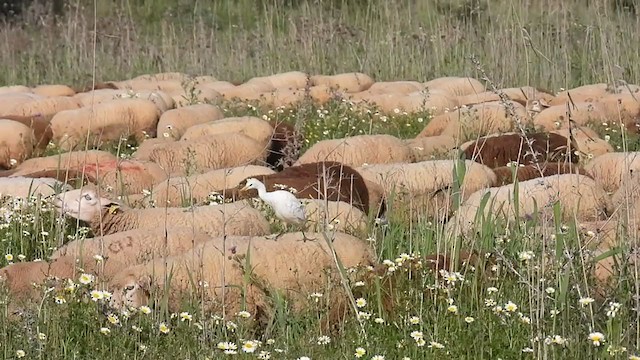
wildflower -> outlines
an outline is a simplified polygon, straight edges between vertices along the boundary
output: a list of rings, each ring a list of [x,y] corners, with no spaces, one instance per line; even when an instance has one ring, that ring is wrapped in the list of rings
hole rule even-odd
[[[59,295],[55,297],[55,302],[60,305],[66,303],[66,299],[63,297]]]
[[[360,347],[359,347],[355,349],[355,354],[353,355],[357,358],[360,358],[366,354],[366,350],[364,348]]]
[[[257,342],[250,340],[251,341],[246,341],[243,345],[242,350],[246,353],[254,353],[258,346]]]
[[[43,333],[39,333],[38,335],[38,339],[41,341],[45,341],[47,339],[47,335]]]
[[[354,283],[353,287],[361,287],[365,285],[366,284],[362,281],[357,281],[359,282]]]
[[[146,315],[150,314],[151,313],[151,309],[147,306],[141,306],[139,309],[140,312]]]
[[[488,298],[490,299],[485,299],[485,306],[488,307],[492,307],[496,305],[496,304],[495,300]]]
[[[227,321],[225,325],[227,329],[232,330],[233,330],[237,329],[237,325],[233,322],[231,321]]]
[[[331,340],[330,337],[326,336],[319,336],[317,340],[318,345],[324,345],[329,344]]]
[[[181,312],[180,315],[181,321],[191,321],[192,319],[192,315],[191,315],[187,312]]]
[[[583,307],[585,307],[590,304],[594,302],[594,299],[590,297],[583,297],[578,300],[579,304]]]
[[[273,345],[275,342],[275,340],[273,339],[268,339],[266,342],[267,345]]]
[[[534,258],[535,256],[535,254],[531,251],[524,251],[519,253],[519,260],[521,261],[525,261],[525,262]]]
[[[381,355],[376,355],[372,357],[371,360],[385,360],[385,357]]]
[[[555,289],[553,287],[549,287],[545,289],[545,292],[550,295],[555,293]]]
[[[17,350],[16,353],[16,357],[19,358],[25,357],[26,355],[25,351],[21,350]]]
[[[621,306],[621,304],[616,302],[610,302],[609,310],[607,312],[607,316],[612,318],[616,316]]]
[[[592,342],[594,346],[600,346],[605,340],[605,335],[599,332],[594,332],[589,334],[588,339]]]
[[[370,319],[371,315],[370,313],[366,312],[361,312],[359,311],[357,315],[358,319],[366,320]]]
[[[629,360],[640,360],[640,356],[634,355],[630,355],[629,358]]]
[[[382,324],[386,321],[382,318],[378,317],[374,319],[374,322],[378,324]]]
[[[414,316],[410,318],[409,319],[409,323],[413,325],[416,325],[420,323],[420,319],[418,317]]]
[[[441,349],[445,348],[445,346],[439,342],[431,341],[429,346],[427,347],[432,348]]]
[[[420,331],[414,331],[410,333],[410,335],[413,339],[417,341],[418,339],[422,339],[423,337],[423,333]]]
[[[133,330],[137,332],[142,332],[142,328],[139,327],[135,325],[133,325],[131,326],[132,330]]]
[[[458,307],[455,305],[450,305],[447,309],[447,311],[453,313],[453,314],[457,314],[458,312]]]
[[[26,258],[26,256],[22,254],[19,254],[17,257],[19,261],[24,261]]]
[[[93,257],[96,262],[100,262],[104,261],[104,259],[101,255],[97,254],[93,256]]]
[[[416,345],[419,347],[421,347],[425,345],[426,343],[427,342],[423,339],[421,338],[416,340]]]
[[[518,309],[517,305],[510,301],[506,303],[504,309],[510,312],[514,312]]]
[[[109,332],[111,332],[109,328],[103,327],[101,329],[100,327],[100,331],[103,335],[107,335],[111,333]]]
[[[529,317],[525,316],[524,315],[520,313],[519,316],[520,314],[520,321],[525,324],[529,324],[531,323],[531,319]]]
[[[367,302],[364,298],[358,298],[356,301],[356,306],[360,308],[366,306]]]
[[[159,324],[159,331],[164,334],[165,334],[169,333],[170,329],[167,325],[167,324],[163,322]]]
[[[261,351],[258,356],[258,359],[265,360],[267,360],[271,358],[271,356],[269,352],[267,351]]]
[[[495,287],[489,287],[488,289],[487,287],[487,291],[490,295],[491,294],[495,292],[498,292],[498,289]]]
[[[524,353],[532,353],[535,351],[531,348],[527,347],[525,348],[523,348],[522,351]]]
[[[102,292],[102,291],[97,290],[93,290],[90,292],[91,300],[95,302],[104,299],[104,295]]]
[[[94,279],[93,275],[84,273],[80,276],[79,281],[80,283],[86,285],[90,284]]]
[[[5,257],[6,261],[11,262],[12,262],[14,257],[13,256],[12,254],[6,254]]]
[[[113,314],[109,314],[107,317],[108,320],[111,324],[116,325],[120,322],[117,316],[118,315]]]
[[[554,335],[551,340],[552,343],[559,345],[565,345],[567,341],[567,339],[562,337],[558,335]]]
[[[247,311],[241,311],[237,313],[238,316],[242,318],[250,318],[251,316],[251,314]]]

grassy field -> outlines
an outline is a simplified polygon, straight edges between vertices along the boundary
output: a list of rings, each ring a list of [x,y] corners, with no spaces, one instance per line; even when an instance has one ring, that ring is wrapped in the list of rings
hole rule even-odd
[[[76,284],[61,292],[43,290],[43,301],[17,318],[10,316],[7,298],[0,297],[0,353],[4,358],[77,359],[215,359],[223,357],[273,359],[640,359],[640,291],[637,268],[623,268],[617,282],[607,289],[594,286],[583,238],[576,234],[575,225],[550,218],[551,227],[537,228],[534,222],[507,224],[489,219],[478,223],[479,234],[470,244],[447,243],[441,226],[419,216],[414,223],[391,212],[389,225],[371,228],[363,237],[370,240],[380,261],[388,265],[387,275],[369,285],[351,284],[358,313],[353,312],[329,330],[322,324],[330,304],[326,296],[311,296],[309,312],[293,315],[282,298],[273,298],[274,311],[259,332],[252,325],[254,314],[227,322],[201,312],[197,304],[185,304],[183,313],[170,314],[162,305],[115,314],[106,312],[96,283]],[[88,83],[129,78],[140,74],[170,71],[212,75],[222,80],[241,82],[253,77],[291,70],[328,74],[361,70],[379,80],[428,80],[442,76],[471,76],[492,82],[497,88],[529,85],[556,91],[585,84],[620,80],[639,85],[640,17],[631,9],[612,5],[624,1],[592,1],[428,0],[421,1],[333,0],[175,0],[71,2],[61,19],[35,10],[16,24],[0,26],[0,85],[60,83],[81,87]],[[0,264],[45,259],[63,242],[88,235],[86,229],[56,218],[50,204],[34,198],[25,204],[5,199],[0,210]],[[302,124],[309,145],[323,139],[366,133],[387,133],[405,138],[415,136],[429,120],[428,114],[396,114],[381,122],[352,109],[348,103],[335,102],[320,108],[308,104],[283,112],[233,108],[230,112],[264,115]],[[408,266],[421,254],[459,250],[461,245],[495,253],[488,269],[449,274],[439,281],[434,274]],[[384,306],[383,281],[391,276],[397,281],[391,292],[393,307]],[[635,148],[635,142],[622,144],[620,134],[611,134],[616,145]]]

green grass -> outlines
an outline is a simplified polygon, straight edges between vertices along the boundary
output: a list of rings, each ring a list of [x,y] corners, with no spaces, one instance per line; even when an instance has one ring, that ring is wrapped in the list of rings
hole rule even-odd
[[[0,352],[4,358],[16,358],[20,350],[29,358],[53,359],[72,358],[82,359],[159,358],[216,359],[225,356],[217,344],[230,341],[238,347],[236,358],[257,358],[264,350],[273,359],[350,359],[359,346],[366,350],[365,360],[381,354],[387,359],[529,359],[626,359],[640,351],[637,268],[623,271],[617,284],[598,298],[584,253],[584,238],[574,235],[572,223],[550,218],[551,229],[538,229],[532,223],[507,225],[492,218],[478,223],[479,236],[461,244],[448,242],[441,226],[419,217],[414,223],[391,216],[394,220],[384,229],[372,226],[367,235],[378,257],[391,271],[366,286],[351,283],[354,296],[367,300],[359,319],[352,312],[329,333],[321,322],[331,304],[327,296],[311,298],[308,312],[292,314],[285,299],[275,297],[267,326],[257,333],[250,320],[239,317],[230,324],[201,312],[197,304],[184,306],[189,315],[171,314],[159,305],[148,315],[141,313],[118,314],[117,322],[105,312],[102,302],[89,300],[97,284],[81,285],[69,291],[45,293],[41,305],[16,318],[9,316],[9,300],[0,296]],[[327,74],[360,70],[379,80],[428,80],[442,76],[481,76],[474,57],[497,88],[530,85],[554,90],[620,79],[639,84],[640,65],[635,54],[640,46],[640,17],[601,1],[531,1],[345,1],[225,0],[215,1],[119,0],[109,2],[74,4],[56,23],[48,15],[28,14],[26,23],[0,29],[0,84],[26,84],[63,83],[83,87],[87,82],[125,79],[144,73],[175,71],[213,75],[222,80],[243,81],[252,77],[293,70]],[[332,102],[321,107],[305,103],[293,109],[271,110],[224,103],[228,115],[253,115],[300,124],[306,139],[303,149],[320,140],[363,134],[385,133],[404,138],[414,137],[429,120],[428,114],[397,114],[381,120],[377,115],[352,109],[348,102]],[[23,206],[3,199],[0,210],[0,255],[0,264],[46,258],[64,242],[88,235],[86,229],[55,218],[51,206],[36,199]],[[407,257],[471,247],[497,254],[487,270],[466,271],[453,283],[436,280],[436,274],[410,267]],[[605,126],[597,130],[621,148],[637,149],[640,141],[633,135],[624,140],[614,127]],[[382,303],[388,277],[396,279],[390,294],[394,301],[392,309]],[[595,346],[587,339],[591,332],[602,332],[607,338],[602,346]],[[125,157],[136,148],[128,142],[109,148]],[[250,340],[262,342],[254,353],[244,353],[241,345]],[[585,296],[598,300],[584,307],[577,300]],[[613,317],[610,301],[621,305]],[[169,327],[166,334],[159,331],[162,323]],[[325,334],[331,342],[318,341]]]

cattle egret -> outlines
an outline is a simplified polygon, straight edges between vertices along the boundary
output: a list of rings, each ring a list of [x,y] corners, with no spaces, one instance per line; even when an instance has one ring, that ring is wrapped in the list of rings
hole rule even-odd
[[[247,179],[246,184],[240,191],[245,191],[251,189],[257,189],[259,198],[261,199],[273,209],[277,218],[288,224],[303,225],[306,223],[306,219],[305,208],[299,199],[293,193],[283,190],[278,190],[270,192],[267,192],[264,184],[256,178]],[[307,238],[302,230],[303,239],[304,241],[313,239]],[[276,239],[284,233],[282,232],[276,236]]]

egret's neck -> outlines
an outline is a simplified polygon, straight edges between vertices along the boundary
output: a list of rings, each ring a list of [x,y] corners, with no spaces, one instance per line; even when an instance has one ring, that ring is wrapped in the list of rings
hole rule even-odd
[[[266,188],[264,184],[260,183],[259,185],[258,183],[256,188],[258,192],[259,197],[264,197],[262,196],[266,195]]]

